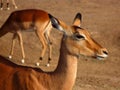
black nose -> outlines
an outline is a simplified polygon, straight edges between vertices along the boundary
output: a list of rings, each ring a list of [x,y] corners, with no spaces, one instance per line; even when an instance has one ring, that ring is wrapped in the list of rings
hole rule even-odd
[[[108,52],[107,51],[103,51],[104,54],[108,55]]]

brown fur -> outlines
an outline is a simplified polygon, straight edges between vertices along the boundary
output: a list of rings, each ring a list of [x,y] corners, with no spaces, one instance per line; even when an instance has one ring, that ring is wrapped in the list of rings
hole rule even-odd
[[[27,32],[31,31],[35,31],[42,45],[41,59],[42,59],[46,51],[47,47],[49,47],[49,59],[51,59],[51,53],[52,51],[50,37],[50,31],[52,27],[49,17],[47,12],[41,10],[31,9],[27,9],[29,10],[24,10],[16,11],[12,13],[11,14],[3,25],[0,30],[0,37],[9,32],[14,33],[13,38],[11,50],[10,54],[10,58],[11,58],[13,54],[13,50],[15,45],[15,40],[18,35],[18,39],[19,39],[22,52],[22,58],[24,61],[25,57],[24,49],[23,45],[23,41],[21,33],[22,32],[26,31]]]
[[[5,58],[1,56],[0,57],[0,86],[0,90],[72,90],[72,88],[74,84],[76,76],[77,68],[77,57],[75,56],[68,55],[66,51],[65,53],[60,55],[60,58],[58,66],[54,72],[49,72],[51,73],[44,72],[39,69],[29,67],[25,67],[17,65],[9,61]],[[63,51],[65,48],[63,43],[63,47],[61,49],[61,53],[63,53]]]
[[[51,17],[52,24],[53,26],[57,25],[56,28],[59,29],[65,30],[64,33],[65,32],[61,42],[60,55],[58,65],[55,71],[51,72],[43,72],[42,70],[34,68],[29,67],[25,67],[17,65],[12,63],[6,59],[4,57],[0,56],[0,90],[72,90],[73,86],[75,82],[77,71],[77,64],[78,56],[82,54],[83,55],[88,56],[95,56],[98,54],[104,57],[107,53],[100,53],[99,51],[103,52],[103,48],[92,39],[87,31],[83,31],[83,29],[79,28],[80,27],[74,28],[77,26],[67,26],[67,25],[65,26],[70,28],[67,31],[68,28],[65,28],[59,23],[56,22],[60,22],[56,19],[52,17]],[[87,38],[84,39],[80,37],[81,33]],[[89,48],[87,44],[87,43],[89,43]],[[93,48],[90,48],[89,50],[90,45]],[[73,22],[76,23],[76,21]],[[73,25],[75,25],[74,23]]]

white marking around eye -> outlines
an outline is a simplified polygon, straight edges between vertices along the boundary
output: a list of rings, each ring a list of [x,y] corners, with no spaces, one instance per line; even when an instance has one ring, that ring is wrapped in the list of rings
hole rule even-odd
[[[79,34],[82,36],[87,40],[87,37],[83,34]]]

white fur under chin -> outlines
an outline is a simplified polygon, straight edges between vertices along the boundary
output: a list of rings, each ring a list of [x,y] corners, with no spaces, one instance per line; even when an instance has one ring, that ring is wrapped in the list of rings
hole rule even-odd
[[[103,58],[99,57],[96,58],[99,60],[105,60]]]
[[[100,60],[105,60],[106,57],[107,59],[108,55],[104,54],[102,55],[97,55],[97,59]]]

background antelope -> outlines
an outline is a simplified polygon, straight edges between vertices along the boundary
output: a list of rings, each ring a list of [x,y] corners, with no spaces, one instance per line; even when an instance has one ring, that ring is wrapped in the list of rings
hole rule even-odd
[[[58,65],[55,71],[54,72],[50,72],[48,73],[35,68],[27,67],[20,66],[12,63],[6,59],[4,57],[0,56],[0,78],[0,90],[4,90],[2,89],[9,90],[51,90],[72,90],[73,86],[75,82],[77,71],[77,64],[78,56],[83,55],[98,58],[98,59],[102,58],[102,59],[108,56],[108,54],[107,50],[93,40],[90,35],[88,31],[80,27],[81,21],[81,15],[82,14],[78,13],[75,18],[72,26],[69,26],[50,15],[49,16],[51,20],[53,27],[65,33],[62,34],[64,34],[61,42],[60,55]]]
[[[13,53],[14,49],[13,51],[15,45],[15,41],[16,37],[18,37],[20,44],[22,52],[22,63],[24,63],[25,56],[23,44],[23,41],[21,33],[25,31],[25,32],[34,31],[35,31],[42,45],[42,50],[40,60],[42,60],[48,46],[49,48],[49,54],[48,58],[49,60],[47,65],[49,65],[51,58],[52,46],[51,46],[52,44],[50,40],[50,31],[52,27],[51,22],[49,18],[49,16],[47,12],[40,10],[33,9],[30,9],[26,10],[16,11],[12,13],[11,14],[4,24],[3,25],[0,30],[0,37],[4,35],[9,32],[13,33],[12,44],[10,53],[9,58],[12,58]]]
[[[11,1],[7,0],[6,1],[7,10],[10,10],[9,4],[10,6],[10,2]],[[17,6],[14,0],[12,0],[12,3],[15,9],[17,9]],[[3,0],[1,0],[1,2],[0,6],[1,4],[0,9],[3,10]]]

